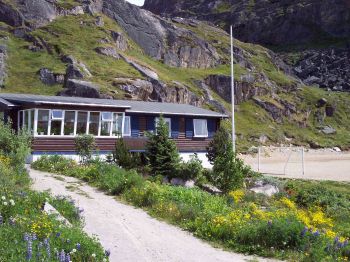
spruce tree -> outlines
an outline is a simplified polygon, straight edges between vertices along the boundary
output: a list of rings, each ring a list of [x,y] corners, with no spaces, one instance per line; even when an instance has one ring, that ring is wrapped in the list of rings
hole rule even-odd
[[[180,164],[180,158],[175,142],[169,138],[169,129],[161,115],[157,124],[155,133],[148,133],[148,141],[146,145],[146,156],[152,171],[153,175],[161,175],[169,177],[169,178],[177,176]]]
[[[207,153],[206,155],[210,163],[213,165],[217,156],[220,156],[225,155],[226,151],[226,146],[227,148],[228,143],[231,143],[230,136],[229,132],[223,127],[221,125],[220,127],[215,134],[212,141],[209,144],[207,148]]]

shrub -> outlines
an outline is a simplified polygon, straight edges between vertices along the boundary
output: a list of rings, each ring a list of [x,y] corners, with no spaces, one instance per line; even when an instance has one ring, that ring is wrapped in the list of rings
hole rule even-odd
[[[153,134],[151,133],[148,134],[148,140],[146,146],[146,156],[149,162],[153,175],[161,175],[171,177],[176,177],[178,173],[180,162],[180,158],[175,142],[169,138],[169,132],[168,127],[164,121],[163,117],[160,117],[158,124],[157,122],[156,133]]]
[[[183,178],[184,180],[188,180],[190,179],[195,180],[201,176],[202,176],[203,170],[202,163],[199,159],[197,154],[193,154],[188,162],[181,163],[180,168],[179,177]]]
[[[95,139],[94,136],[84,134],[86,135],[80,135],[75,138],[75,147],[76,151],[80,158],[80,161],[84,164],[86,164],[90,159],[91,161],[93,151],[96,147],[95,143]]]
[[[25,130],[20,130],[17,134],[11,127],[11,123],[5,123],[2,121],[0,121],[0,155],[7,156],[11,161],[11,165],[14,167],[18,167],[23,168],[26,158],[30,152],[30,148],[31,140],[28,134]]]
[[[141,165],[140,164],[140,156],[138,153],[132,154],[127,147],[123,139],[122,138],[118,138],[116,142],[115,148],[113,154],[113,159],[116,164],[121,167],[127,169],[131,169],[136,168]]]

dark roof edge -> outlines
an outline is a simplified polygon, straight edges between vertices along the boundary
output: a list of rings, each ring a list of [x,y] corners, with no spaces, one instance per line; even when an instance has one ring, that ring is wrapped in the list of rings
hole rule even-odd
[[[15,107],[16,105],[0,97],[0,106],[3,107],[7,108],[10,107]]]
[[[126,113],[138,113],[149,114],[166,115],[177,115],[194,116],[212,117],[223,118],[228,118],[229,116],[224,114],[216,113],[218,114],[206,113],[199,114],[193,113],[183,113],[165,112],[157,112],[141,111],[131,110],[133,109],[129,110],[126,110]],[[213,113],[215,113],[214,110]]]

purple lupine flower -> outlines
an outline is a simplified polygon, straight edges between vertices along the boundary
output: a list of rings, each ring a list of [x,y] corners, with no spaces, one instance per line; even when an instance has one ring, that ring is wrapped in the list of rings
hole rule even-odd
[[[79,250],[81,250],[81,245],[82,244],[78,243],[76,245],[77,250],[81,251]]]
[[[34,232],[31,237],[33,241],[34,240],[37,240],[37,236]]]
[[[0,215],[0,225],[2,225],[4,221],[3,217]]]
[[[59,256],[59,262],[65,262],[66,255],[64,250],[62,249]]]
[[[23,238],[25,242],[29,241],[30,237],[31,236],[27,233],[25,233],[24,236],[24,238]]]
[[[26,258],[27,260],[31,260],[33,254],[32,251],[32,239],[33,238],[29,237],[27,243],[27,249]]]
[[[268,226],[272,226],[272,221],[270,219],[268,222]]]
[[[316,230],[313,234],[313,236],[318,237],[320,234],[318,230]]]
[[[44,243],[46,250],[46,252],[49,259],[51,257],[51,253],[49,239],[47,238],[44,239]]]
[[[57,238],[61,236],[61,233],[59,232],[57,232],[56,235]]]
[[[110,256],[111,252],[109,249],[107,250],[105,250],[105,256],[108,257]]]
[[[347,238],[343,243],[345,248],[346,245],[347,246],[349,242]]]
[[[60,254],[57,250],[56,253],[56,258],[58,262],[60,259]]]
[[[305,237],[305,235],[308,230],[307,226],[306,228],[305,226],[303,230],[301,233],[302,238],[304,235]]]
[[[70,255],[68,252],[66,255],[65,262],[70,262],[71,260]]]
[[[334,243],[337,244],[339,241],[339,237],[338,236],[334,239]]]
[[[37,248],[37,260],[40,261],[41,253],[41,251],[43,244],[42,242],[39,242]]]

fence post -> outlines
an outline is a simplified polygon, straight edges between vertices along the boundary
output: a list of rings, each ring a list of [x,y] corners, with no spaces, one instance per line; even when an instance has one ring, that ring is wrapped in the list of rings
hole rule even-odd
[[[302,147],[302,174],[304,177],[305,173],[305,164],[304,151],[304,147]]]
[[[261,149],[262,148],[258,147],[258,172],[260,172],[260,159]]]

